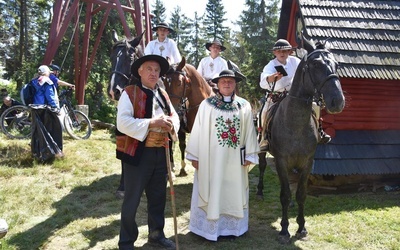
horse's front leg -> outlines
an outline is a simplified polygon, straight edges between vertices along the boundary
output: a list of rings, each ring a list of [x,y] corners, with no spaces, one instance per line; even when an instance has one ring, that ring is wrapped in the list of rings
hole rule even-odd
[[[178,132],[179,146],[181,154],[181,168],[180,172],[178,176],[183,177],[183,176],[187,176],[187,172],[185,170],[186,163],[185,162],[185,158],[186,140],[186,133],[180,129],[179,130]]]
[[[289,224],[288,215],[288,211],[291,198],[290,186],[289,181],[287,166],[287,162],[283,160],[278,160],[276,157],[275,160],[276,164],[276,168],[280,182],[281,187],[280,196],[280,200],[282,209],[281,228],[278,239],[280,243],[285,244],[289,243],[290,241],[290,234],[288,230]]]
[[[266,152],[264,152],[258,154],[259,160],[259,181],[257,186],[257,190],[256,197],[259,199],[263,200],[263,193],[264,183],[263,185],[264,176],[267,164],[266,156]]]
[[[299,239],[304,238],[306,237],[308,233],[305,227],[305,221],[304,212],[305,202],[307,194],[307,184],[310,171],[311,167],[311,164],[309,168],[308,166],[300,172],[300,176],[296,193],[296,201],[298,205],[298,213],[297,218],[296,220],[298,225],[298,229],[296,233],[296,237]]]

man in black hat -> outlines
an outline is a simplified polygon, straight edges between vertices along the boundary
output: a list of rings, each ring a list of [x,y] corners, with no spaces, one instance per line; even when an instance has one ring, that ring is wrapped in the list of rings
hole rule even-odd
[[[144,55],[154,54],[159,55],[165,58],[167,58],[170,64],[179,63],[181,60],[181,56],[175,41],[167,37],[169,33],[175,32],[168,25],[168,24],[162,22],[152,29],[157,35],[157,39],[150,41],[147,45],[144,51]]]
[[[167,93],[157,85],[157,81],[169,68],[169,62],[164,58],[157,55],[145,55],[134,62],[131,68],[132,73],[140,82],[136,84],[127,86],[122,93],[118,103],[116,140],[117,148],[117,158],[121,160],[123,164],[125,192],[121,212],[121,224],[119,240],[119,249],[132,249],[139,232],[135,217],[144,190],[147,198],[148,224],[149,233],[148,238],[149,244],[169,249],[175,249],[175,243],[165,237],[163,230],[165,222],[164,210],[166,202],[167,170],[167,162],[165,148],[168,138],[176,138],[176,133],[179,129],[179,118],[172,105]]]
[[[210,51],[210,55],[209,56],[202,59],[201,60],[198,66],[197,70],[208,83],[213,87],[215,86],[215,83],[212,83],[211,80],[222,71],[226,69],[228,69],[227,61],[220,56],[220,52],[224,51],[226,49],[218,39],[213,40],[215,41],[205,43],[205,46],[208,51]]]

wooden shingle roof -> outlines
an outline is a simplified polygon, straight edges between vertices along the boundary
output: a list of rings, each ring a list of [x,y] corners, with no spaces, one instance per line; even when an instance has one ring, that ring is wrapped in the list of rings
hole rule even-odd
[[[373,1],[335,0],[298,0],[300,14],[306,34],[315,41],[322,41],[328,39],[333,53],[340,66],[338,73],[340,77],[379,79],[384,80],[400,80],[400,0],[386,1],[381,1],[377,0]]]

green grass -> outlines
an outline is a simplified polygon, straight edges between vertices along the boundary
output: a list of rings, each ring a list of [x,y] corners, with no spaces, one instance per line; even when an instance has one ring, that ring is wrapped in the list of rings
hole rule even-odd
[[[0,250],[29,249],[44,249],[48,250],[71,249],[117,249],[121,201],[114,197],[114,193],[119,184],[120,163],[115,157],[115,144],[111,134],[104,130],[95,131],[89,140],[71,140],[68,136],[64,136],[64,148],[65,158],[48,165],[38,164],[31,159],[29,140],[10,140],[0,134],[0,218],[4,218],[9,225],[9,232],[0,242]],[[180,249],[346,249],[400,249],[400,192],[385,192],[381,190],[377,192],[308,196],[306,204],[306,225],[309,235],[306,240],[298,240],[293,237],[290,244],[282,246],[276,240],[280,227],[279,183],[276,174],[268,167],[264,179],[264,200],[258,200],[255,195],[258,178],[258,168],[254,168],[250,174],[250,215],[249,232],[233,241],[225,240],[210,242],[189,232],[188,228],[193,169],[188,163],[189,177],[178,177],[174,184],[178,226],[178,236]],[[146,244],[147,234],[146,199],[143,198],[137,217],[140,233],[139,238],[135,245],[138,249],[153,249]],[[167,237],[174,238],[174,227],[170,202],[168,202],[166,213],[167,217],[165,231]],[[297,228],[295,220],[296,210],[290,209],[290,232],[293,236]],[[177,160],[179,155],[176,147],[175,153]]]

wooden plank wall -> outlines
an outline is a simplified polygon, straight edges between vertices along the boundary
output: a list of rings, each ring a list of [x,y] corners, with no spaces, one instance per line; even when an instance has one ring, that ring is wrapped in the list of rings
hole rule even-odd
[[[322,116],[324,120],[323,125],[326,132],[332,136],[335,136],[335,130],[400,130],[400,81],[389,81],[365,79],[343,78],[341,80],[342,88],[345,94],[346,101],[346,105],[342,113],[334,115],[326,114],[326,112],[322,112]]]

